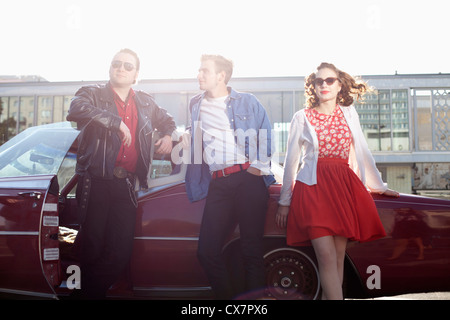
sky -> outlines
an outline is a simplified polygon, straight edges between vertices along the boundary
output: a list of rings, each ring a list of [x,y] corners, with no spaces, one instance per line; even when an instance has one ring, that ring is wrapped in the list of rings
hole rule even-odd
[[[137,52],[141,60],[140,79],[179,79],[196,77],[202,53],[211,53],[224,55],[234,61],[234,77],[276,77],[309,75],[322,62],[330,62],[353,75],[450,73],[450,27],[450,0],[321,0],[317,1],[289,0],[107,0],[7,0],[0,2],[0,31],[1,35],[0,64],[0,75],[39,75],[50,81],[84,81],[107,80],[109,65],[115,53],[122,48],[129,48]]]

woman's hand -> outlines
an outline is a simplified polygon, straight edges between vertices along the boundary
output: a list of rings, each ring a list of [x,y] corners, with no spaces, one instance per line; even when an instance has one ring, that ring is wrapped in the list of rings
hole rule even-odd
[[[276,216],[276,222],[279,228],[285,228],[287,225],[287,221],[289,210],[289,206],[281,206],[281,204],[278,208]]]
[[[389,189],[388,189],[383,193],[382,194],[387,196],[396,197],[398,198],[400,196],[399,192]]]

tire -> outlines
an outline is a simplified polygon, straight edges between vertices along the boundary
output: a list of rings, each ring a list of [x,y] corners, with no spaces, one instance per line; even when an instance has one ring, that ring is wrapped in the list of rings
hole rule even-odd
[[[318,268],[316,262],[307,254],[301,250],[290,248],[277,248],[265,254],[264,259],[266,271],[266,279],[267,283],[266,296],[269,299],[292,300],[312,300],[319,299],[320,285]]]

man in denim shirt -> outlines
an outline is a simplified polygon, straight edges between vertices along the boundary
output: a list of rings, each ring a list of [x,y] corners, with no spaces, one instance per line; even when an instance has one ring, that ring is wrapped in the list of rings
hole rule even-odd
[[[200,89],[205,91],[192,98],[189,106],[191,114],[191,162],[188,166],[186,177],[186,187],[189,199],[194,202],[206,197],[206,201],[199,238],[198,257],[210,281],[213,290],[217,299],[231,299],[238,293],[248,298],[261,297],[265,284],[265,276],[263,260],[263,235],[269,194],[267,187],[275,181],[270,172],[270,160],[272,155],[271,136],[271,125],[265,109],[252,94],[238,92],[226,86],[232,74],[233,63],[220,55],[202,55],[198,78]],[[236,292],[232,287],[232,283],[222,256],[222,250],[226,239],[236,226],[239,223],[241,248],[245,269],[245,292]]]

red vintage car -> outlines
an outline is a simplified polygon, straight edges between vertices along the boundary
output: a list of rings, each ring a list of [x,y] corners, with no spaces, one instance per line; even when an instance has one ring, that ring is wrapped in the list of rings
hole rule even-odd
[[[77,183],[75,172],[77,131],[68,122],[29,128],[0,147],[0,290],[2,294],[56,299],[66,297],[77,287],[80,274],[78,269],[76,233],[79,228],[76,215],[77,207],[74,192]],[[117,298],[156,299],[186,298],[191,299],[210,299],[212,293],[207,279],[197,259],[196,250],[204,201],[190,203],[186,194],[184,180],[186,164],[174,164],[170,159],[156,158],[152,160],[149,190],[138,191],[139,202],[133,255],[129,269],[117,283],[110,288],[109,296]],[[373,195],[378,211],[388,235],[384,238],[364,244],[352,242],[348,245],[345,269],[345,297],[372,297],[417,292],[450,291],[450,201],[403,194],[398,198]],[[278,228],[274,220],[281,185],[271,185],[264,241],[267,285],[266,296],[272,299],[320,299],[320,280],[314,254],[310,247],[288,247],[285,242],[285,230]],[[237,227],[223,248],[230,270],[236,277],[236,287],[241,284],[242,268],[239,257],[239,231]]]

